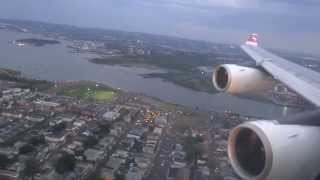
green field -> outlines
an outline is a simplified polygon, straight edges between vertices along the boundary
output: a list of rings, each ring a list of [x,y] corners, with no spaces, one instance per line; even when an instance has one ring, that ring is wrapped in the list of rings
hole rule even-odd
[[[93,100],[102,101],[109,101],[113,99],[115,97],[116,93],[112,91],[106,90],[102,90],[87,88],[77,88],[79,89],[74,89],[66,90],[61,93],[60,94],[73,97],[77,97],[83,99]]]
[[[82,81],[78,81],[80,82],[67,83],[59,84],[55,86],[56,87],[50,89],[49,93],[55,93],[59,95],[63,95],[67,96],[76,97],[81,99],[99,101],[110,101],[114,100],[117,96],[118,92],[104,85],[97,85],[96,83],[92,82]]]
[[[113,99],[115,95],[115,92],[111,91],[96,91],[94,95],[94,99],[101,101],[109,101]]]

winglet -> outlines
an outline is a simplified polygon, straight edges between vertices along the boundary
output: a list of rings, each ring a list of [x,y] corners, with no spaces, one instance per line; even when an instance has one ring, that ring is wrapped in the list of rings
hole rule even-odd
[[[254,46],[258,46],[258,34],[254,33],[249,35],[247,40],[245,44],[248,45]]]

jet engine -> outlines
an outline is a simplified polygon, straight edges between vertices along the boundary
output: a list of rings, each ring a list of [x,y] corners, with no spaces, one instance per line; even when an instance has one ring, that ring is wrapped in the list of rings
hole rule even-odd
[[[216,89],[220,91],[225,91],[229,93],[236,94],[255,92],[263,91],[272,89],[275,85],[275,81],[266,73],[255,68],[251,68],[232,64],[225,64],[219,66],[215,68],[213,75],[213,83]]]
[[[228,155],[232,166],[235,171],[242,179],[251,180],[320,180],[320,127],[304,125],[284,124],[280,124],[276,121],[253,121],[244,123],[238,126],[231,131],[228,142]]]

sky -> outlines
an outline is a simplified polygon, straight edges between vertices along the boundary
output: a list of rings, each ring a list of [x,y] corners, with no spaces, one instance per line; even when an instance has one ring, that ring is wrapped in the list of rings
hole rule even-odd
[[[276,48],[320,54],[320,0],[1,0],[0,7],[0,18],[22,19],[73,25],[84,27],[94,27],[139,32],[143,32],[166,35],[181,37],[191,39],[241,44],[245,40],[248,33],[254,32],[259,34],[260,42],[261,47]]]

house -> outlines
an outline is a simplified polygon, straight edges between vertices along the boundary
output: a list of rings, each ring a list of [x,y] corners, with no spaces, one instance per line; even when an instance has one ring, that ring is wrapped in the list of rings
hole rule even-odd
[[[46,134],[45,136],[45,140],[49,142],[55,143],[64,142],[66,138],[67,135],[68,137],[68,134],[61,133],[57,134],[49,133],[51,134]]]
[[[98,145],[99,143],[99,147],[100,146],[104,149],[106,149],[111,150],[113,146],[115,143],[115,138],[111,136],[106,136],[108,137],[105,137],[99,141]]]
[[[115,179],[114,174],[114,173],[111,169],[103,168],[100,170],[100,177],[104,180],[113,180]]]
[[[40,116],[36,115],[32,115],[34,116],[26,116],[26,119],[34,122],[41,122],[45,120],[45,118],[44,117],[39,115]]]
[[[103,114],[103,118],[107,121],[112,122],[119,118],[120,117],[120,113],[115,111],[109,111]]]
[[[16,172],[6,170],[2,170],[1,168],[0,173],[0,179],[3,180],[18,180],[18,173]]]
[[[86,122],[82,120],[76,120],[74,123],[73,121],[73,125],[77,127],[80,127],[86,124]]]
[[[177,179],[178,180],[189,180],[190,178],[190,169],[188,168],[181,168],[178,170]],[[195,178],[196,180],[200,180],[201,179]]]
[[[134,138],[138,140],[140,140],[144,133],[145,132],[144,129],[132,129],[127,135],[128,138]]]
[[[152,144],[147,144],[149,145],[145,145],[143,148],[143,152],[153,154],[155,150],[155,148],[156,146]]]
[[[116,152],[112,154],[112,157],[118,157],[124,159],[125,159],[129,156],[129,152],[127,151],[121,150],[117,150]]]
[[[131,167],[125,177],[126,180],[141,180],[142,178],[141,172],[140,172],[139,168],[135,167]]]
[[[87,149],[84,153],[85,156],[87,161],[94,162],[95,162],[103,157],[104,152],[99,150],[88,148],[90,149]]]
[[[163,129],[158,127],[154,128],[154,129],[153,133],[158,135],[162,135],[162,133]]]
[[[109,172],[110,170],[113,175],[115,171],[117,171],[121,164],[125,162],[125,161],[126,160],[115,157],[111,157],[108,161],[106,165],[105,166],[107,170],[108,168]]]
[[[164,116],[158,116],[154,119],[156,120],[154,121],[156,126],[162,127],[162,128],[166,126],[167,124],[167,118]]]

